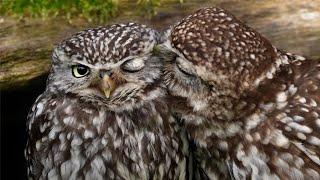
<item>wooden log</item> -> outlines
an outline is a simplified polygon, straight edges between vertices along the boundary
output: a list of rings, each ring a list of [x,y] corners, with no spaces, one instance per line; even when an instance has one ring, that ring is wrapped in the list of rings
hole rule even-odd
[[[134,3],[128,3],[127,7],[120,10],[119,16],[108,23],[125,22],[133,21],[147,24],[160,30],[165,28],[199,8],[203,7],[214,6],[221,7],[231,12],[250,26],[254,28],[267,38],[277,47],[290,52],[316,59],[320,58],[320,1],[308,0],[303,1],[297,0],[277,0],[261,1],[247,0],[243,1],[235,0],[186,0],[184,4],[180,4],[175,1],[164,3],[158,10],[158,14],[154,17],[150,19],[145,19],[137,16],[132,11]],[[53,46],[60,41],[71,34],[88,27],[93,27],[104,24],[89,24],[83,20],[75,20],[71,23],[61,19],[42,20],[36,19],[28,19],[24,21],[20,21],[7,17],[0,17],[0,90],[9,90],[13,88],[22,87],[26,85],[33,79],[48,72],[50,65],[50,57]]]

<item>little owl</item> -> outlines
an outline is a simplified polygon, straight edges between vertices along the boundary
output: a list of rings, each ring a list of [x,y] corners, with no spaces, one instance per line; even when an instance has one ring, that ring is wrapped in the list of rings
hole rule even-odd
[[[166,90],[161,86],[161,77],[163,62],[151,52],[160,39],[158,34],[155,30],[133,23],[126,23],[85,30],[78,33],[60,43],[53,51],[51,71],[48,78],[45,92],[38,97],[29,114],[27,124],[29,137],[26,149],[26,155],[28,166],[28,175],[30,179],[186,179],[186,161],[183,152],[188,150],[183,145],[180,135],[183,136],[170,113],[165,101]]]
[[[160,54],[165,60],[164,82],[167,87],[171,97],[168,103],[184,123],[185,127],[196,147],[195,154],[200,167],[206,174],[209,179],[315,179],[320,180],[320,65],[319,61],[308,60],[303,57],[284,52],[272,46],[268,40],[226,11],[218,8],[204,8],[182,20],[167,31],[166,35],[167,41],[158,47]]]

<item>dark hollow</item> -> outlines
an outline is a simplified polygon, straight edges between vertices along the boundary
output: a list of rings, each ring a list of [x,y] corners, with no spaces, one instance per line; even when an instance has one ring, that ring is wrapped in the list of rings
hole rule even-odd
[[[1,91],[1,134],[1,179],[3,180],[10,179],[15,180],[26,179],[26,164],[23,152],[26,142],[26,119],[29,109],[37,97],[39,95],[44,91],[47,75],[44,75],[32,80],[28,86],[23,88],[7,91]]]

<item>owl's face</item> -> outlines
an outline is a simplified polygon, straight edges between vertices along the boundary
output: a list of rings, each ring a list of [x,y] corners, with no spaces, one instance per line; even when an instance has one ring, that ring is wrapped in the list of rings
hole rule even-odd
[[[137,24],[131,23],[129,24],[123,24],[113,25],[109,27],[85,30],[60,43],[55,49],[52,57],[53,61],[52,70],[49,76],[48,86],[51,91],[57,91],[61,94],[68,94],[77,96],[82,100],[96,103],[107,106],[110,109],[116,111],[129,110],[162,95],[158,86],[158,82],[160,78],[163,65],[159,58],[153,55],[152,51],[158,40],[157,33],[153,30]]]
[[[164,68],[164,82],[167,88],[170,95],[179,99],[183,99],[184,103],[183,104],[188,106],[188,108],[183,108],[186,109],[192,108],[191,112],[195,112],[203,115],[208,116],[212,113],[210,111],[211,104],[215,104],[218,100],[218,97],[222,97],[223,93],[229,93],[222,91],[225,89],[219,89],[219,93],[215,83],[217,81],[224,83],[227,87],[227,82],[220,81],[219,79],[224,77],[219,77],[215,74],[203,67],[194,64],[184,57],[181,53],[162,45],[157,47],[158,48],[165,63]]]
[[[241,101],[241,97],[249,91],[255,88],[266,75],[270,69],[274,71],[273,66],[278,64],[275,61],[275,50],[269,42],[258,33],[244,24],[229,13],[219,8],[204,8],[184,19],[170,29],[166,34],[167,39],[165,43],[157,46],[161,55],[165,60],[165,83],[171,95],[185,99],[193,112],[208,117],[213,117],[225,120],[233,119],[239,110],[246,108]]]

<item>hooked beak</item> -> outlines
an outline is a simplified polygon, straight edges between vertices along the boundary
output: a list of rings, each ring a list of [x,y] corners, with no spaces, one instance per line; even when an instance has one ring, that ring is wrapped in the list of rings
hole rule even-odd
[[[108,74],[104,74],[102,78],[101,87],[101,89],[104,94],[106,98],[109,98],[112,92],[115,90],[116,86],[115,82],[112,79]]]

